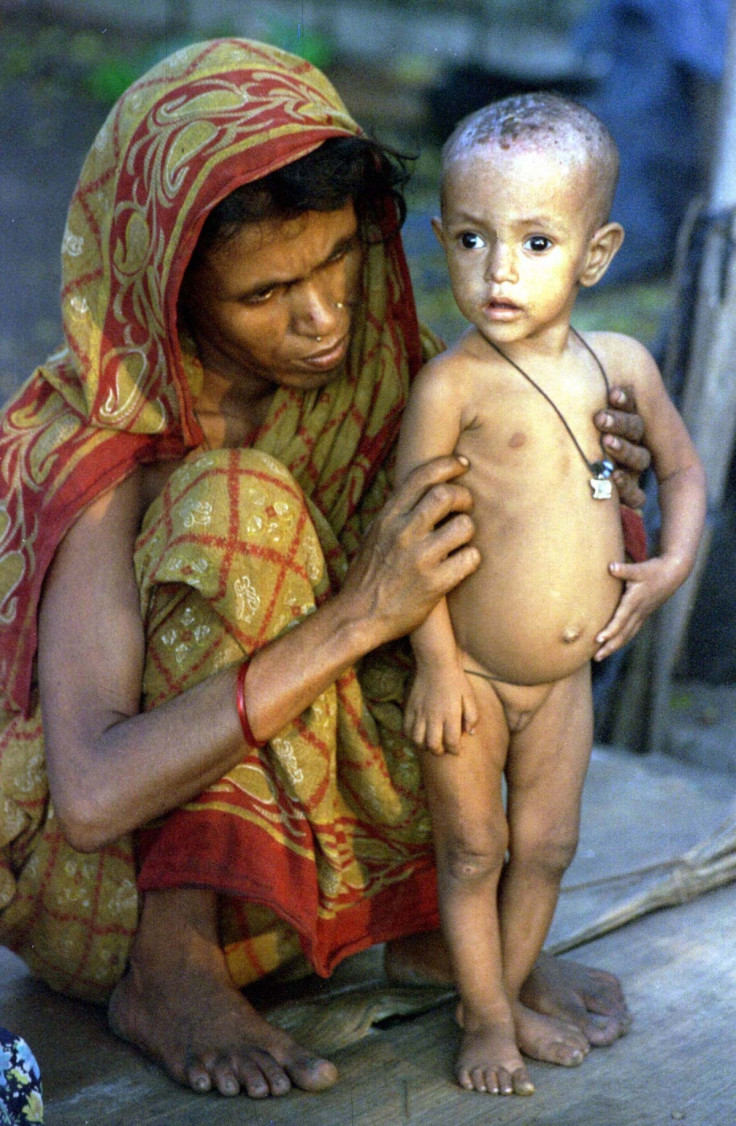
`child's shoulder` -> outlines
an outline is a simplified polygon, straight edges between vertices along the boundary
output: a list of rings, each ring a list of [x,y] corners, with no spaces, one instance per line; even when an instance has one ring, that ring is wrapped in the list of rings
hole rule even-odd
[[[465,333],[460,339],[427,361],[420,370],[414,381],[414,386],[432,383],[440,387],[447,385],[456,386],[471,377],[477,361],[468,343]]]
[[[590,331],[579,334],[600,361],[612,383],[619,383],[625,380],[636,381],[658,373],[656,362],[647,348],[633,337],[618,332],[602,331]]]

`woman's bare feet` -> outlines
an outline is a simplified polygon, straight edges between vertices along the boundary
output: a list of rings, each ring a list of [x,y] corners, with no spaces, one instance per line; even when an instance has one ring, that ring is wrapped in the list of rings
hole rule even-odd
[[[578,962],[564,958],[541,954],[521,991],[521,999],[527,1007],[539,1013],[554,1017],[566,1024],[575,1026],[594,1047],[608,1045],[627,1032],[631,1024],[631,1017],[618,979],[610,973],[589,968]]]
[[[393,983],[405,985],[426,985],[451,986],[453,982],[449,956],[439,929],[394,940],[386,944],[384,955],[384,971],[388,980]]]
[[[574,1026],[552,1017],[545,1016],[533,1011],[519,1002],[514,1009],[517,1047],[528,1057],[568,1067],[576,1066],[582,1063],[590,1048],[590,1044],[586,1037]]]
[[[335,1065],[308,1052],[287,1035],[262,1019],[232,982],[215,932],[216,899],[211,893],[191,889],[147,893],[141,923],[132,951],[130,969],[114,991],[108,1010],[110,1026],[122,1038],[131,1042],[159,1063],[172,1078],[196,1091],[205,1092],[214,1089],[229,1097],[243,1090],[253,1099],[286,1094],[293,1085],[314,1092],[330,1087],[338,1078]]]
[[[631,1018],[618,980],[611,974],[587,967],[569,959],[541,954],[521,993],[522,1009],[517,1019],[519,1046],[527,1054],[543,1061],[571,1066],[581,1062],[588,1049],[581,1048],[582,1038],[591,1046],[606,1046],[624,1034],[630,1026]],[[448,955],[439,930],[394,941],[385,947],[385,972],[390,981],[404,984],[450,984],[452,980]],[[554,1018],[554,1024],[540,1023],[533,1019],[535,1014]],[[583,1056],[575,1057],[583,1049]]]
[[[465,1089],[500,1095],[528,1095],[533,1093],[535,1088],[519,1052],[516,1042],[513,1023],[510,1017],[492,1023],[480,1024],[474,1028],[465,1028],[462,1005],[458,1005],[457,1020],[463,1029],[463,1035],[456,1065],[456,1075],[459,1085]]]

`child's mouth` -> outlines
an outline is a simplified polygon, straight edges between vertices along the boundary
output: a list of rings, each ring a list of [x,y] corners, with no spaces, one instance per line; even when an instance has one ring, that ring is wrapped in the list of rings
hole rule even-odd
[[[492,316],[504,317],[516,314],[519,310],[519,306],[507,299],[499,298],[491,298],[487,304],[488,313]]]

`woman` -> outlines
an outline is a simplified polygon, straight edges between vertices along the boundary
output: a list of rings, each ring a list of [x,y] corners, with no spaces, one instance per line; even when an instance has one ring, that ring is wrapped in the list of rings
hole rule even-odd
[[[431,841],[414,751],[401,737],[401,708],[409,665],[399,639],[478,564],[460,461],[447,457],[419,470],[395,495],[390,490],[391,455],[409,379],[436,344],[417,325],[400,241],[391,167],[375,145],[364,141],[328,82],[307,63],[262,44],[228,40],[187,47],[149,72],[116,105],[91,150],[73,198],[64,240],[63,316],[67,343],[6,407],[0,440],[6,495],[0,514],[5,727],[0,742],[0,779],[3,797],[0,937],[56,989],[101,1000],[111,994],[111,1025],[193,1089],[259,1096],[328,1086],[337,1072],[258,1018],[238,988],[304,953],[320,973],[370,943],[407,939],[391,949],[394,971],[407,976],[436,953],[435,974],[448,974],[436,941],[417,936],[437,925]],[[624,1003],[604,984],[606,1017],[580,1016],[585,1032],[530,1014],[526,1050],[560,1062],[580,1062],[590,1040],[609,1041],[625,1027]],[[529,987],[536,1008],[582,1008],[579,989]],[[645,454],[618,437],[613,446],[638,469]],[[627,416],[608,411],[605,423],[625,435]]]

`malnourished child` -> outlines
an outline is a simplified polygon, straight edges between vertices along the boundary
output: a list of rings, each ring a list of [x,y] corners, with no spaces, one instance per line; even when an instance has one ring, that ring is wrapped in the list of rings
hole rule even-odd
[[[492,104],[462,121],[444,148],[440,215],[433,227],[445,251],[454,298],[470,325],[457,343],[421,369],[403,423],[397,472],[399,481],[417,464],[451,451],[465,460],[481,564],[411,636],[418,668],[406,712],[406,731],[429,752],[422,757],[435,838],[441,918],[460,996],[458,1017],[463,1033],[455,1074],[464,1088],[503,1094],[534,1091],[520,1052],[578,1064],[588,1047],[569,1027],[525,1009],[519,994],[549,930],[562,877],[576,850],[582,789],[592,745],[591,660],[600,660],[622,646],[685,579],[694,563],[704,517],[704,474],[696,452],[648,351],[631,338],[608,332],[579,333],[569,324],[578,289],[599,281],[623,241],[623,229],[608,219],[618,168],[617,148],[603,124],[585,109],[555,95],[534,93]],[[608,377],[634,392],[656,473],[662,524],[658,555],[640,564],[624,562],[618,496],[591,417],[607,403]]]

